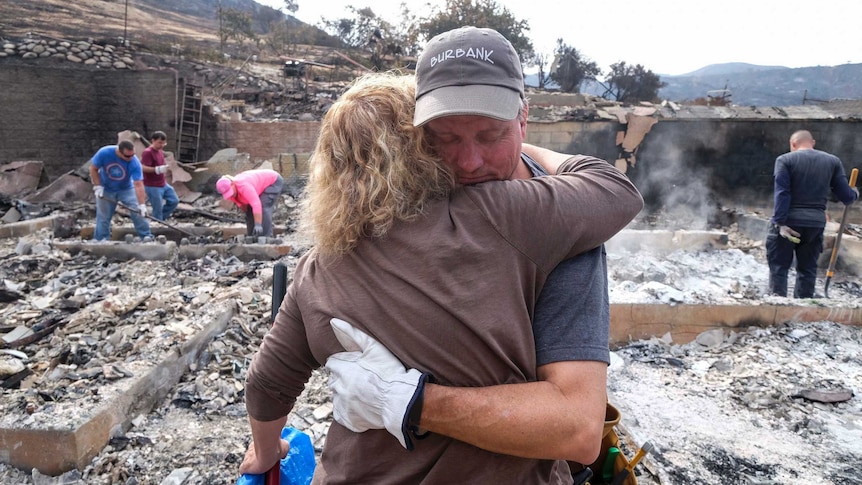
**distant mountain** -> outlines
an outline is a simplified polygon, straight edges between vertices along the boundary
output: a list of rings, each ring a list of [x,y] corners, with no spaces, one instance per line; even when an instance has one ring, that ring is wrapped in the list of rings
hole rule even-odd
[[[790,68],[778,66],[762,66],[743,63],[727,63],[707,66],[690,73],[678,76],[660,75],[661,80],[668,84],[658,92],[661,99],[679,102],[707,98],[707,92],[725,89],[729,90],[731,103],[737,105],[766,106],[792,106],[841,99],[862,99],[862,64],[847,64],[836,66],[822,66],[798,68]],[[595,82],[584,83],[581,92],[600,97],[606,91],[601,85]],[[528,86],[538,86],[537,74],[532,74],[524,77]]]
[[[722,76],[730,74],[743,73],[750,73],[768,70],[779,69],[790,69],[782,66],[764,66],[745,63],[723,63],[710,65],[689,73],[675,76],[661,74],[662,79],[673,77],[685,77],[708,76],[718,75]]]
[[[745,64],[724,64],[713,66],[708,66],[686,76],[662,76],[661,79],[668,84],[658,92],[661,98],[676,101],[690,100],[707,97],[707,91],[727,89],[731,92],[731,103],[737,105],[770,106],[786,106],[799,105],[812,102],[840,99],[862,99],[862,64],[847,64],[836,66],[823,66],[799,68],[788,68],[772,66],[757,66]]]

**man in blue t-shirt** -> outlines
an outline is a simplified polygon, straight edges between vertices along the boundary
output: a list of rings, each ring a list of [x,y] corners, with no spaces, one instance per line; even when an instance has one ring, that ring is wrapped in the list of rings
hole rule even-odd
[[[142,239],[151,239],[152,236],[147,218],[146,195],[143,183],[143,174],[141,164],[135,154],[133,142],[123,141],[116,145],[103,146],[91,159],[90,174],[96,199],[96,224],[94,239],[98,241],[109,239],[111,232],[110,224],[118,202],[130,209],[130,215],[137,233]]]

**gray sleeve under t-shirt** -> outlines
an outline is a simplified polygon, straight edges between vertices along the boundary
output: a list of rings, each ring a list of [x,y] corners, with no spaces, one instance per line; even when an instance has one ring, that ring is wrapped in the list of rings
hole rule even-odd
[[[533,324],[536,349],[537,366],[562,361],[601,361],[609,364],[609,329],[610,325],[606,254],[604,245],[562,262],[552,271],[537,301]],[[529,167],[534,177],[548,175],[546,171],[528,156],[522,153],[522,159]]]

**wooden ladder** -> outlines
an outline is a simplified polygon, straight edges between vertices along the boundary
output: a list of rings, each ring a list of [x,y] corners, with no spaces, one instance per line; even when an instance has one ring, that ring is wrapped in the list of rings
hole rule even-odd
[[[198,160],[202,119],[202,109],[203,103],[201,87],[193,83],[184,83],[179,128],[178,132],[179,138],[177,145],[177,158],[180,163],[196,163]]]

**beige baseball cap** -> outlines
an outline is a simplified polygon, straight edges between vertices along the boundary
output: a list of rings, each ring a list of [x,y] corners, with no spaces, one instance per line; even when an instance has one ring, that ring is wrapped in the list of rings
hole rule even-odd
[[[466,26],[437,35],[429,41],[418,60],[416,71],[417,84],[414,126],[420,126],[438,117],[456,115],[478,115],[505,121],[516,119],[521,105],[520,100],[525,99],[523,74],[519,57],[511,43],[494,29]]]

